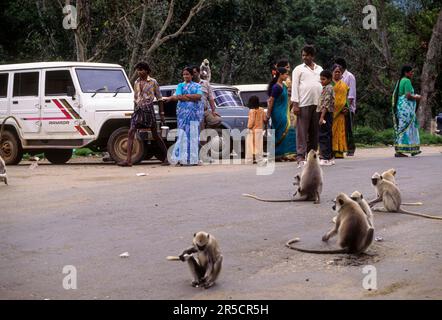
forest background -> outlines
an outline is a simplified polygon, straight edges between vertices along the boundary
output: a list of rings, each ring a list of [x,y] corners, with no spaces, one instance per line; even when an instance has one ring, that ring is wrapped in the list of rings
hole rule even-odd
[[[430,122],[442,109],[442,78],[441,74],[442,54],[442,6],[440,1],[422,0],[381,0],[377,1],[317,0],[292,1],[288,0],[131,0],[122,1],[100,0],[1,0],[0,5],[0,64],[45,61],[82,61],[115,63],[123,65],[129,76],[133,77],[135,63],[142,60],[148,62],[153,69],[152,74],[162,85],[180,83],[182,67],[191,64],[200,65],[204,58],[210,59],[212,70],[212,82],[231,84],[267,83],[270,79],[271,65],[281,58],[287,58],[293,67],[301,62],[301,49],[306,44],[314,44],[318,51],[316,62],[329,69],[336,57],[344,57],[357,80],[357,125],[379,130],[392,127],[391,97],[402,64],[412,64],[415,68],[414,88],[424,96],[417,113],[420,123],[425,130],[430,130]],[[368,15],[362,11],[367,4],[376,7],[376,29],[363,29],[363,21]],[[66,5],[74,5],[77,12],[77,29],[65,28],[69,12],[62,12]]]

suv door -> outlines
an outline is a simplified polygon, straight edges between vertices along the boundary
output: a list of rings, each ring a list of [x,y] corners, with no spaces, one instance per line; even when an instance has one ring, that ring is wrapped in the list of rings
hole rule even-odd
[[[21,120],[22,130],[25,133],[36,133],[40,132],[41,126],[41,109],[39,89],[41,71],[16,71],[13,75],[13,90],[11,108],[11,114]]]
[[[9,73],[0,73],[0,118],[2,118],[8,115],[9,108],[8,107],[8,89],[9,77]]]
[[[73,90],[74,86],[71,73],[69,69],[59,69],[55,70],[44,70],[44,93],[42,114],[43,130],[47,133],[71,133],[79,131],[81,135],[84,129],[78,130],[77,128],[81,126],[80,109],[80,103],[73,97],[68,95],[68,89]]]

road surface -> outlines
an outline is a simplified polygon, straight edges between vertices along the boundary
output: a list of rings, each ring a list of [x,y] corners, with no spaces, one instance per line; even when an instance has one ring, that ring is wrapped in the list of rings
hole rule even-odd
[[[340,192],[360,191],[368,198],[375,197],[370,182],[371,175],[393,167],[397,169],[397,181],[406,202],[423,201],[424,206],[407,208],[442,216],[442,147],[426,147],[422,155],[415,158],[393,158],[391,149],[359,149],[355,157],[337,161],[335,166],[324,168],[325,182],[320,206],[312,203],[264,203],[242,197],[243,192],[274,198],[289,198],[293,192],[293,177],[299,170],[294,163],[278,163],[272,175],[256,176],[256,165],[219,165],[192,167],[162,167],[154,161],[130,168],[121,168],[94,158],[73,159],[70,164],[59,166],[43,163],[31,170],[29,161],[9,168],[10,186],[0,185],[0,299],[276,299],[442,299],[442,222],[397,214],[375,214],[375,236],[383,239],[371,245],[366,255],[359,257],[344,255],[313,255],[293,251],[284,247],[285,241],[296,236],[301,238],[299,245],[310,248],[336,247],[336,240],[332,239],[327,246],[320,238],[332,225],[332,199]],[[216,286],[208,290],[192,288],[190,272],[184,263],[165,261],[167,255],[177,255],[190,244],[194,233],[201,230],[213,233],[219,241],[224,258],[223,269]],[[62,274],[64,266],[75,266],[78,289],[64,290],[63,279],[73,273]],[[374,275],[375,269],[377,290],[366,290],[363,286],[364,277]],[[376,267],[364,275],[363,269],[368,265]],[[120,258],[123,252],[129,252],[129,258]]]

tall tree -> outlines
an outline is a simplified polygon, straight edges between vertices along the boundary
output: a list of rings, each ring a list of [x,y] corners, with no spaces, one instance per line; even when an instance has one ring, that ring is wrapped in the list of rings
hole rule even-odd
[[[432,115],[431,108],[434,101],[434,97],[436,90],[435,84],[440,70],[442,58],[442,9],[439,13],[436,23],[433,29],[432,35],[429,43],[425,61],[423,66],[421,78],[421,92],[422,98],[420,102],[420,106],[418,112],[418,116],[421,128],[430,132]]]

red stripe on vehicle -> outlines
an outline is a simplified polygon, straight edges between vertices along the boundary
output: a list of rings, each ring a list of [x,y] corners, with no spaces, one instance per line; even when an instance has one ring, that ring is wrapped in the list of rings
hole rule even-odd
[[[30,120],[28,121],[35,120],[68,120],[64,117],[49,117],[47,118],[38,117],[34,118],[25,118],[22,120]]]
[[[79,131],[81,135],[87,135],[85,131],[79,126],[75,126],[75,128]]]
[[[61,111],[66,117],[68,119],[72,119],[72,117],[64,108],[60,103],[58,100],[54,99],[52,100]]]

